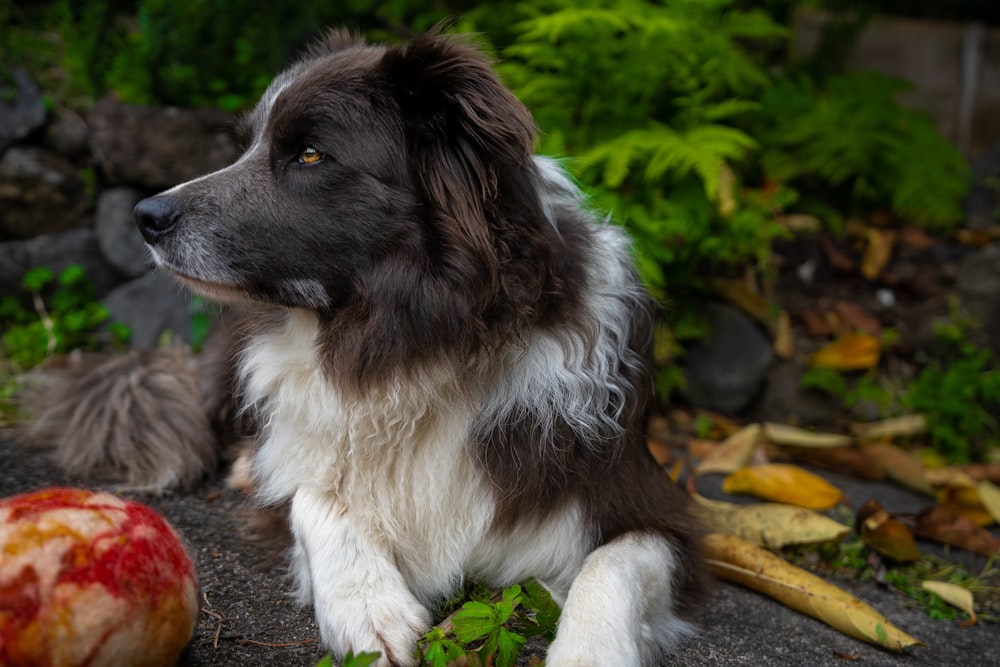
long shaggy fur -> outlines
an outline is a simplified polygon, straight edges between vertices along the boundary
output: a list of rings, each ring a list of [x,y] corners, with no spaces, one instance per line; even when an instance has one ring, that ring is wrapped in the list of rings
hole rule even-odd
[[[157,265],[197,292],[212,299],[242,303],[257,311],[233,336],[235,367],[223,374],[259,429],[248,470],[259,502],[286,508],[293,540],[292,565],[302,601],[313,605],[323,641],[336,652],[378,650],[382,665],[414,665],[413,646],[430,622],[429,609],[469,576],[500,586],[535,576],[565,609],[547,665],[647,665],[692,631],[692,615],[703,585],[696,526],[687,512],[687,500],[650,457],[642,434],[652,392],[650,357],[653,306],[631,265],[629,244],[621,229],[589,213],[579,192],[554,161],[533,155],[534,123],[529,113],[494,75],[486,58],[466,41],[432,32],[402,46],[373,45],[337,32],[276,78],[244,123],[247,150],[233,165],[140,202],[135,215]],[[73,418],[83,428],[89,419],[109,433],[137,406],[140,426],[156,431],[155,419],[177,423],[155,398],[166,379],[140,374],[138,399],[123,391],[130,373],[107,374],[102,398],[119,397],[113,410],[90,404]],[[147,479],[179,474],[161,445],[128,451],[136,426],[121,426],[129,441],[79,455],[86,466],[105,455],[141,470]]]
[[[215,470],[217,458],[216,440],[205,407],[194,359],[181,347],[166,350],[121,354],[96,364],[70,359],[72,366],[61,379],[33,390],[31,398],[25,400],[28,412],[35,412],[25,433],[29,440],[51,447],[54,460],[63,468],[79,475],[124,473],[126,483],[137,488],[157,489],[190,486]]]

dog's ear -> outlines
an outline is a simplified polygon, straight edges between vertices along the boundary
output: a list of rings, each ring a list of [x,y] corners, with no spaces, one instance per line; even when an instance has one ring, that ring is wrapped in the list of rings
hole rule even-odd
[[[530,173],[535,132],[534,121],[525,107],[500,81],[483,52],[461,38],[442,34],[436,30],[418,37],[405,46],[389,48],[382,63],[400,108],[405,129],[410,173],[417,182],[432,215],[445,218],[442,233],[460,235],[454,241],[462,241],[485,252],[491,246],[490,225],[500,214],[503,179]]]

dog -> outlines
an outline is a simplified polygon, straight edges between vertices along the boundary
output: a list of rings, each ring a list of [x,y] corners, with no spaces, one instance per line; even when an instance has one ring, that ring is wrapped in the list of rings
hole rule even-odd
[[[258,313],[237,339],[234,379],[262,429],[249,463],[258,499],[265,504],[290,503],[291,567],[302,601],[313,606],[323,643],[336,653],[379,651],[379,665],[415,665],[415,644],[431,623],[430,609],[470,578],[500,587],[535,576],[563,609],[547,665],[650,665],[695,631],[694,615],[704,582],[698,547],[700,534],[683,495],[647,452],[643,430],[652,394],[650,355],[654,306],[633,268],[629,241],[621,228],[595,215],[557,162],[534,154],[535,123],[528,111],[498,79],[487,57],[468,40],[435,30],[402,45],[376,45],[343,31],[333,31],[275,79],[242,124],[246,149],[234,164],[138,202],[134,216],[157,266],[206,299],[252,307]]]

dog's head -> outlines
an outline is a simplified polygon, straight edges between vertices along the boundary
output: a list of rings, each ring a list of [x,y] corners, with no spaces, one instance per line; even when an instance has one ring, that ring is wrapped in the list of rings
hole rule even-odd
[[[244,120],[246,151],[233,165],[140,202],[134,213],[156,263],[200,294],[215,300],[256,302],[315,311],[342,340],[348,328],[360,338],[352,354],[392,355],[369,348],[385,344],[385,336],[406,340],[398,354],[416,354],[448,347],[478,348],[508,333],[571,298],[561,292],[573,270],[557,264],[573,261],[563,248],[575,232],[559,229],[542,199],[539,172],[533,156],[534,123],[528,111],[501,83],[480,51],[461,39],[433,32],[402,46],[372,45],[337,31],[273,81],[254,110]]]

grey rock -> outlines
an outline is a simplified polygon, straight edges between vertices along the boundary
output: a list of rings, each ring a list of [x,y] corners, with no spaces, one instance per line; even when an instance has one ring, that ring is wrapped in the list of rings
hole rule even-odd
[[[90,202],[85,182],[77,168],[66,159],[54,152],[41,147],[10,147],[0,158],[0,239],[24,239],[65,230],[77,225]]]
[[[754,421],[772,421],[784,423],[798,423],[804,425],[829,424],[843,411],[838,402],[818,391],[801,387],[802,367],[793,361],[779,361],[771,366],[768,372],[765,385],[758,402],[753,407],[752,412]]]
[[[207,109],[158,108],[123,104],[112,97],[105,97],[96,104],[88,116],[93,151],[109,184],[130,184],[154,190],[163,189],[219,169],[233,162],[239,152],[232,132],[234,116],[225,112]]]
[[[705,308],[711,329],[710,337],[690,348],[683,363],[687,387],[687,397],[696,406],[726,413],[735,413],[747,407],[757,398],[774,358],[771,343],[756,323],[736,307],[714,302]]]
[[[88,155],[90,139],[88,126],[84,118],[73,110],[63,109],[56,112],[53,119],[47,124],[44,134],[44,142],[45,146],[67,157],[74,158],[84,158]]]
[[[11,70],[7,81],[0,79],[0,91],[12,92],[13,95],[0,97],[0,151],[17,141],[28,136],[44,124],[46,117],[46,111],[41,92],[26,70],[19,67]]]
[[[967,225],[970,229],[985,230],[1000,222],[998,215],[1000,208],[1000,189],[998,189],[998,179],[1000,179],[1000,142],[981,153],[972,163],[972,186],[963,203],[966,215]]]
[[[1000,244],[991,244],[966,255],[958,264],[956,274],[956,285],[961,305],[982,328],[973,334],[972,339],[977,343],[990,346],[994,351],[1000,351]]]
[[[122,285],[107,295],[101,302],[109,309],[111,321],[122,323],[129,327],[132,333],[129,344],[134,349],[147,349],[156,347],[162,333],[170,329],[175,340],[184,341],[189,340],[190,322],[190,296],[172,279],[157,270]]]
[[[127,277],[134,278],[143,275],[152,267],[147,249],[134,221],[133,208],[142,197],[141,193],[135,189],[124,187],[118,187],[103,191],[98,199],[95,225],[98,241],[106,259]]]
[[[95,294],[98,298],[120,283],[121,277],[115,269],[105,261],[94,232],[91,228],[79,228],[60,233],[38,237],[27,240],[0,243],[0,294],[18,294],[22,292],[20,285],[23,275],[32,268],[47,267],[57,274],[72,264],[81,264],[95,288]]]

